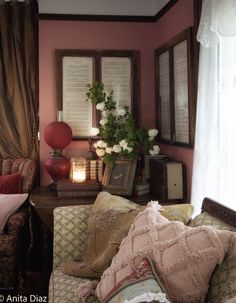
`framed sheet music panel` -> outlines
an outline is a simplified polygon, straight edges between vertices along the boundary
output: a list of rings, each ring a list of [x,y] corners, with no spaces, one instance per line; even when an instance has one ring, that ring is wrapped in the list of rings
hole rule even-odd
[[[91,129],[97,126],[100,118],[94,106],[91,105],[91,102],[86,102],[86,93],[88,90],[87,84],[91,84],[95,81],[99,81],[103,82],[106,93],[113,91],[114,99],[117,103],[117,107],[128,106],[132,115],[138,122],[139,94],[139,55],[138,51],[88,50],[56,50],[56,81],[57,87],[58,109],[62,114],[62,120],[69,124],[72,128],[74,140],[82,140],[92,136]]]
[[[156,117],[157,127],[159,130],[159,140],[165,143],[189,147],[193,147],[194,143],[195,111],[196,113],[193,88],[192,59],[191,48],[191,29],[190,27],[176,36],[172,39],[155,50],[155,68],[156,104]]]

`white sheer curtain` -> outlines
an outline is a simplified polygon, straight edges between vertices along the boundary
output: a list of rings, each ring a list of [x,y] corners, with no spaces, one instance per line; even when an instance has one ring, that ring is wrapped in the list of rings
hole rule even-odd
[[[194,206],[196,213],[199,213],[202,201],[204,197],[209,197],[218,201],[226,205],[231,208],[236,209],[236,0],[203,0],[202,13],[198,33],[198,40],[201,44],[200,49],[199,68],[198,91],[195,145],[194,154],[192,189],[192,193],[191,202]]]

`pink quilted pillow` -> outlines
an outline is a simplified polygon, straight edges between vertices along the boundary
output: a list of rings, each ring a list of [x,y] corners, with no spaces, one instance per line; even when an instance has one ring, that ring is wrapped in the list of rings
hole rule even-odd
[[[146,209],[137,216],[129,231],[128,236],[122,241],[118,254],[114,257],[111,265],[103,274],[101,280],[96,289],[96,294],[101,301],[105,301],[108,294],[127,274],[131,273],[134,267],[143,257],[147,256],[154,261],[159,276],[171,300],[177,303],[199,303],[204,301],[211,275],[217,264],[221,263],[232,242],[235,233],[227,231],[220,231],[213,228],[204,226],[193,228],[185,226],[183,223],[174,221],[170,222],[160,214],[158,202],[151,202]]]

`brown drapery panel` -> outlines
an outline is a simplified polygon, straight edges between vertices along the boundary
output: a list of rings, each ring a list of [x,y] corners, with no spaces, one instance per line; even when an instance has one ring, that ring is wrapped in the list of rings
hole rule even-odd
[[[38,24],[37,20],[38,6],[36,0],[28,1],[25,3],[17,3],[17,1],[6,3],[2,0],[0,0],[0,153],[4,158],[8,157],[12,158],[25,157],[38,158],[38,142],[37,138],[38,126],[38,62],[37,58],[38,50]]]

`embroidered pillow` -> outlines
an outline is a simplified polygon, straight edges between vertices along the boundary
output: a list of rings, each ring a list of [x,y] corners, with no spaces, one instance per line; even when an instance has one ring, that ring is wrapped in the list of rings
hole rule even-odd
[[[13,215],[22,204],[24,203],[28,196],[28,194],[0,194],[0,210],[1,208],[0,215],[0,233],[2,233],[5,225],[11,215]]]
[[[133,271],[117,284],[113,290],[109,293],[105,301],[109,303],[138,302],[149,302],[153,301],[158,302],[163,302],[170,303],[166,294],[163,286],[155,270],[155,266],[150,258],[144,258]]]
[[[0,176],[0,193],[5,194],[19,194],[21,191],[21,174],[19,173],[15,173],[13,174]]]
[[[157,203],[153,202],[148,205],[145,210],[138,215],[131,226],[127,237],[121,242],[120,249],[116,256],[113,258],[111,266],[102,275],[101,280],[96,289],[97,296],[101,302],[122,279],[125,274],[132,272],[132,268],[145,256],[149,256],[154,262],[159,276],[171,300],[177,303],[194,303],[203,302],[208,289],[208,283],[213,272],[217,264],[221,264],[226,253],[229,249],[234,237],[234,233],[227,231],[220,231],[213,228],[204,226],[193,228],[185,226],[183,223],[175,221],[171,222],[162,216],[159,211],[160,207]]]
[[[163,206],[164,212],[163,210],[162,215],[171,221],[179,221],[185,224],[186,225],[189,221],[193,213],[193,206],[190,204],[175,204],[177,205],[173,205]]]
[[[64,270],[66,274],[81,277],[100,277],[105,269],[109,266],[114,256],[118,250],[122,239],[127,235],[129,228],[137,214],[144,209],[144,208],[124,198],[113,195],[107,192],[100,192],[98,195],[92,209],[88,224],[88,235],[86,247],[83,256],[83,261],[81,262],[69,261],[64,264]]]
[[[228,224],[227,224],[221,220],[209,214],[208,212],[204,211],[191,220],[188,225],[194,227],[205,225],[208,226],[212,226],[217,229],[222,230],[236,231],[236,228]]]

